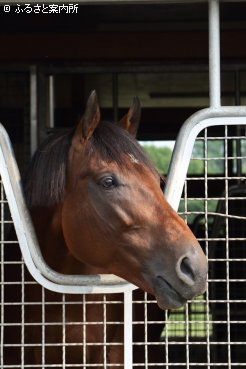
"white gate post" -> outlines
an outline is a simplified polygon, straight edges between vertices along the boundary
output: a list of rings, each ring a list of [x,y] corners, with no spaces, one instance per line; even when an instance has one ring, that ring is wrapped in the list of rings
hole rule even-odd
[[[124,292],[124,369],[132,369],[133,361],[132,352],[133,354],[133,344],[132,339],[133,341],[132,332],[133,327],[132,324],[132,290],[128,290]]]

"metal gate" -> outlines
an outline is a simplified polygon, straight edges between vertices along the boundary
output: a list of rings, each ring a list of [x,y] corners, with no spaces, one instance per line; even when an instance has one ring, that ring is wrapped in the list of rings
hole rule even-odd
[[[107,352],[112,343],[107,342],[107,327],[113,324],[124,324],[125,337],[112,345],[124,347],[125,353],[124,363],[114,363],[113,367],[167,368],[166,369],[199,367],[224,369],[246,367],[245,350],[246,320],[245,316],[246,298],[246,250],[246,182],[246,107],[220,107],[219,21],[219,1],[211,0],[209,4],[210,8],[210,89],[211,107],[195,114],[184,125],[177,140],[165,191],[166,196],[174,208],[178,208],[182,216],[192,219],[193,230],[201,243],[209,260],[208,291],[202,296],[187,303],[184,308],[170,313],[159,310],[155,302],[144,293],[134,291],[134,303],[130,302],[133,286],[111,276],[80,277],[59,275],[51,271],[42,259],[21,192],[19,174],[12,153],[11,146],[4,130],[0,131],[0,143],[1,201],[0,205],[1,217],[1,335],[0,364],[2,368],[110,368],[107,359]],[[100,364],[89,364],[87,356],[87,346],[103,347],[103,358]],[[89,326],[96,326],[103,330],[103,341],[90,343],[86,339],[86,332]],[[112,304],[124,309],[124,319],[120,321],[108,321],[107,312]],[[101,319],[88,322],[86,314],[87,306],[94,304],[101,307]],[[81,342],[67,342],[66,329],[79,329],[85,333]],[[28,349],[36,347],[41,359],[41,364],[26,360]],[[68,362],[69,351],[76,347],[80,352],[81,358],[79,362]],[[76,304],[79,319],[71,322],[66,319],[69,309]],[[200,163],[198,176],[187,176],[188,166],[195,162]],[[27,319],[31,309],[38,309],[40,318],[36,321]],[[52,327],[59,327],[61,340],[55,340],[51,333]],[[50,351],[55,345],[59,353],[55,362],[50,360]],[[19,242],[12,231],[13,220]],[[27,338],[33,331],[35,338],[32,342]],[[52,319],[46,320],[49,311],[53,311]],[[30,279],[27,274],[27,267],[35,279]],[[74,293],[74,298],[68,298],[67,292]],[[58,320],[57,310],[62,312]],[[49,290],[57,291],[50,295]],[[7,362],[7,357],[14,359]]]

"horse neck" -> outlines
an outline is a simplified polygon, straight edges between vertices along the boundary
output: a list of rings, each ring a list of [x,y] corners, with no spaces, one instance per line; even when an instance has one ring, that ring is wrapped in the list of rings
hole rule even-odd
[[[47,208],[43,207],[35,208],[30,211],[36,233],[41,251],[45,260],[50,267],[58,272],[65,274],[96,274],[102,272],[91,266],[84,264],[73,257],[66,244],[63,234],[61,218],[62,210],[62,206],[56,206],[52,208]]]

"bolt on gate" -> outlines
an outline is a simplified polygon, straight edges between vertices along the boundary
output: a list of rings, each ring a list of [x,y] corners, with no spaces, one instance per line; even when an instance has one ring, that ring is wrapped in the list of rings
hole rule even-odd
[[[192,218],[193,230],[200,242],[209,260],[209,270],[207,292],[181,309],[170,313],[161,311],[156,307],[156,303],[145,294],[134,291],[135,287],[113,276],[65,276],[50,270],[42,258],[22,194],[19,174],[8,137],[2,127],[0,132],[1,214],[1,334],[0,364],[2,368],[91,368],[96,366],[87,362],[86,349],[91,343],[86,341],[86,328],[91,325],[103,327],[103,340],[92,345],[103,348],[103,360],[96,368],[109,368],[107,361],[107,349],[112,343],[107,343],[107,326],[114,324],[124,324],[124,342],[113,342],[118,346],[124,346],[124,363],[115,363],[113,367],[165,368],[231,368],[246,367],[245,350],[246,319],[245,315],[246,297],[245,252],[246,234],[246,107],[221,107],[220,99],[219,1],[211,0],[209,4],[210,56],[210,108],[200,111],[188,119],[183,126],[177,139],[165,190],[165,194],[172,206],[188,220]],[[25,361],[26,352],[33,344],[40,349],[43,364],[39,365]],[[124,321],[108,321],[107,312],[111,304],[117,304],[119,308],[124,307]],[[101,305],[102,320],[87,321],[86,307],[92,304]],[[83,342],[66,342],[66,329],[81,329],[84,333]],[[81,362],[69,363],[67,359],[68,351],[75,346],[81,351]],[[80,312],[80,320],[71,322],[66,320],[66,312],[75,304]],[[38,322],[26,320],[26,311],[34,306],[39,309],[40,317]],[[48,364],[49,351],[54,345],[59,346],[60,354],[55,364]],[[202,163],[197,176],[187,176],[188,166],[198,162]],[[46,320],[48,310],[61,310],[62,319]],[[18,364],[5,364],[5,352],[17,354]],[[49,329],[54,326],[60,327],[60,342],[54,342]],[[26,332],[32,330],[37,339],[32,344],[26,340]],[[48,290],[57,292],[56,299],[49,299]],[[10,231],[12,222],[18,238],[18,243]],[[30,286],[33,290],[33,299],[25,292]],[[41,290],[40,299],[35,299],[35,289]],[[67,297],[68,292],[80,297],[74,300]],[[14,344],[8,341],[8,334],[16,337]],[[27,279],[26,267],[35,279]],[[114,293],[115,299],[108,299],[108,293]],[[203,188],[202,193],[196,191],[196,187]],[[137,315],[132,317],[132,311],[138,311]]]

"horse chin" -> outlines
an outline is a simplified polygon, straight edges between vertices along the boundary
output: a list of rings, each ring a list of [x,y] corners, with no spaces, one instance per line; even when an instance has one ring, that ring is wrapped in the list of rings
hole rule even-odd
[[[162,309],[164,310],[171,309],[177,309],[183,306],[187,301],[188,300],[184,297],[178,292],[164,279],[160,277],[158,277],[155,285],[154,292],[155,297],[157,301],[158,306]]]
[[[187,300],[183,298],[177,299],[170,298],[169,296],[160,296],[156,295],[155,298],[156,296],[157,303],[160,309],[165,310],[171,310],[181,308],[187,301]]]

